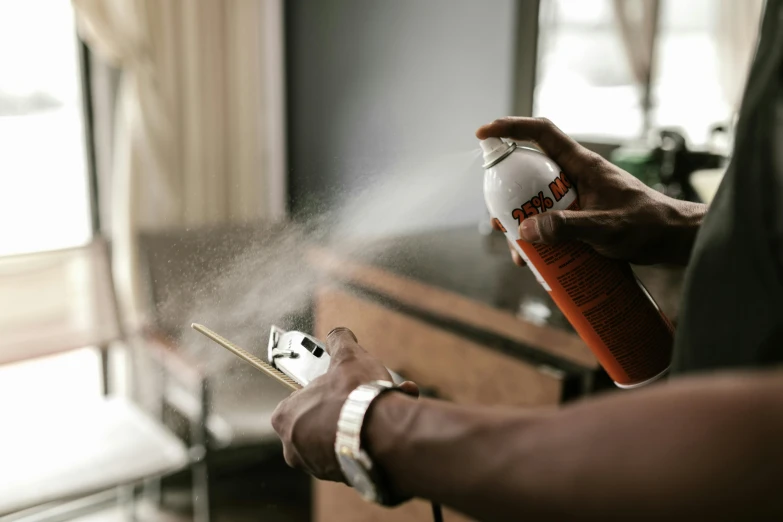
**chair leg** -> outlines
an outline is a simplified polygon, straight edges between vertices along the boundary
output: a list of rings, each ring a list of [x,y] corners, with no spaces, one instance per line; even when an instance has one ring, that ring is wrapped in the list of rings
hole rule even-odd
[[[211,516],[211,508],[209,496],[209,480],[208,467],[206,459],[202,459],[192,465],[192,490],[193,522],[210,522]]]
[[[117,492],[118,506],[123,515],[123,518],[128,522],[136,522],[135,489],[133,485],[123,485],[117,487]]]
[[[102,345],[98,347],[100,357],[102,385],[102,391],[104,396],[108,396],[110,392],[110,368],[109,353],[110,349],[109,345]]]
[[[208,459],[209,442],[208,438],[207,421],[209,413],[209,393],[207,380],[203,378],[200,388],[200,411],[198,416],[191,421],[191,433],[192,439],[190,448],[192,461],[191,469],[192,475],[192,498],[194,517],[194,522],[209,522],[212,517],[210,497]]]
[[[163,506],[162,491],[162,482],[159,477],[145,480],[143,484],[143,496],[145,500],[149,501],[152,506],[157,509],[161,509]]]

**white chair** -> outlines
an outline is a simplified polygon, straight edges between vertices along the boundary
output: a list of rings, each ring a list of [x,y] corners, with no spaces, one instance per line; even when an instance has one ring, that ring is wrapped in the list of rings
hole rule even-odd
[[[103,492],[126,492],[137,485],[193,466],[194,447],[189,448],[160,422],[125,398],[106,395],[65,408],[36,407],[32,412],[23,407],[5,411],[0,419],[0,518],[16,520],[56,508],[62,510],[64,502]],[[91,346],[101,347],[105,355],[112,341],[123,341],[105,242],[98,240],[84,247],[0,258],[0,365]],[[195,501],[199,493],[194,493],[194,512],[196,520],[207,520],[209,505]],[[103,378],[108,389],[106,363]],[[200,496],[205,499],[209,496],[203,490]]]
[[[166,346],[169,353],[178,355],[178,360],[193,372],[200,371],[208,387],[206,391],[209,415],[207,434],[211,450],[246,447],[256,455],[263,453],[282,453],[282,446],[271,424],[271,416],[278,403],[288,395],[287,390],[274,381],[262,378],[245,364],[189,329],[191,321],[203,321],[230,337],[234,331],[221,329],[230,317],[208,317],[192,316],[192,304],[200,301],[202,285],[212,285],[235,260],[264,244],[272,244],[285,235],[285,226],[264,224],[226,225],[141,234],[139,242],[142,271],[147,277],[150,310],[147,342],[155,346]],[[166,398],[182,413],[197,412],[194,400],[174,386],[167,386]],[[260,330],[275,318],[258,317],[260,343],[246,346],[264,357],[268,333]],[[212,357],[189,346],[188,341],[193,339],[214,352]],[[218,359],[220,371],[202,371]]]

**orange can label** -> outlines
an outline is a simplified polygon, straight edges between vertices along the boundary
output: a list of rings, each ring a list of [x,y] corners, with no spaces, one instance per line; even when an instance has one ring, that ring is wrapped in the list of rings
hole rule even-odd
[[[590,348],[610,377],[621,386],[633,385],[655,377],[667,369],[671,360],[673,341],[673,327],[635,275],[628,263],[607,258],[599,254],[584,242],[574,241],[555,245],[533,244],[518,239],[518,245],[550,288],[550,295],[580,336]],[[578,204],[575,200],[568,210],[578,210]]]

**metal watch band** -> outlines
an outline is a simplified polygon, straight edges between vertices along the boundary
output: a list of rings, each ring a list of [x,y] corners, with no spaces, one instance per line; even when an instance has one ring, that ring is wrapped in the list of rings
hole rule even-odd
[[[335,451],[338,456],[348,456],[359,464],[364,470],[374,485],[375,493],[370,500],[386,505],[391,505],[395,503],[391,498],[371,460],[365,451],[361,447],[361,434],[365,415],[375,399],[380,395],[389,390],[395,389],[393,382],[379,380],[361,385],[350,393],[341,410],[338,422],[335,444]],[[354,488],[357,484],[351,484]]]
[[[374,381],[359,386],[350,393],[341,410],[338,422],[336,442],[336,448],[339,452],[343,447],[352,452],[359,452],[361,443],[361,432],[364,416],[375,398],[383,392],[393,387],[392,383],[388,381]]]

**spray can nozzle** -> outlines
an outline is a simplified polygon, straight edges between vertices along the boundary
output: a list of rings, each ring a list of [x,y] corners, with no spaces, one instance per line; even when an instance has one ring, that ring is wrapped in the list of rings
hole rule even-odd
[[[515,150],[517,146],[515,142],[506,142],[498,138],[488,138],[480,141],[480,146],[483,152],[483,155],[485,162],[482,168],[487,169],[497,164]]]

